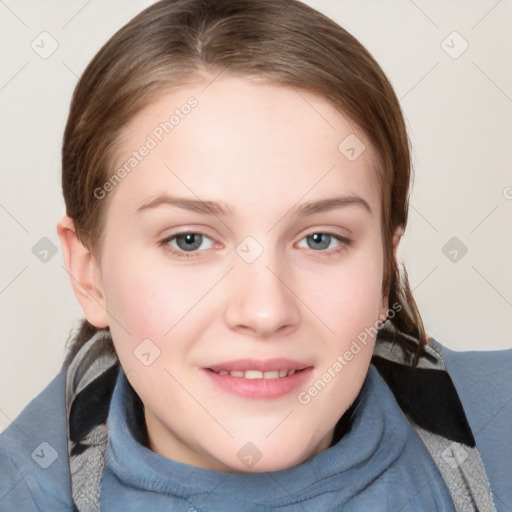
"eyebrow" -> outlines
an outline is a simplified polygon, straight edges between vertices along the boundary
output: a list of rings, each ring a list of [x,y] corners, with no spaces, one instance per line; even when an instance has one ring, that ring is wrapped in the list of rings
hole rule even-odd
[[[304,216],[331,210],[339,207],[352,206],[354,205],[363,207],[369,214],[373,214],[371,208],[367,201],[358,196],[336,196],[338,197],[326,198],[321,200],[304,203],[292,209],[292,214],[295,216]]]
[[[142,204],[137,210],[137,212],[143,211],[149,209],[153,209],[163,205],[166,206],[173,206],[194,212],[213,215],[222,215],[227,216],[232,214],[233,210],[224,203],[211,201],[207,201],[182,197],[172,196],[168,194],[162,194],[150,199]]]
[[[194,212],[203,214],[228,216],[233,214],[233,209],[223,202],[207,201],[182,197],[172,196],[168,194],[162,194],[146,201],[136,210],[139,212],[156,208],[160,206],[173,206]],[[367,201],[358,196],[336,196],[306,203],[294,207],[290,210],[293,216],[305,216],[331,210],[339,207],[354,206],[362,206],[368,213],[372,214],[371,208]]]

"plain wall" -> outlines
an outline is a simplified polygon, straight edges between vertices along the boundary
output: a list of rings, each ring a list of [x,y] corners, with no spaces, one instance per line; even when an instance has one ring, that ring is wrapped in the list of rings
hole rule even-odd
[[[398,253],[407,270],[428,333],[446,346],[458,350],[500,349],[512,346],[512,35],[512,1],[443,1],[398,0],[386,1],[308,0],[308,4],[329,15],[359,39],[377,59],[392,82],[403,106],[413,147],[415,179],[411,200],[409,223]],[[10,0],[0,3],[0,39],[3,51],[0,75],[1,149],[0,221],[2,228],[2,263],[0,267],[0,305],[2,328],[0,347],[0,430],[4,429],[21,410],[60,370],[69,333],[82,316],[64,267],[55,225],[65,211],[60,186],[60,146],[72,91],[84,67],[112,34],[152,1]],[[58,48],[45,59],[39,53],[49,52],[57,42]]]

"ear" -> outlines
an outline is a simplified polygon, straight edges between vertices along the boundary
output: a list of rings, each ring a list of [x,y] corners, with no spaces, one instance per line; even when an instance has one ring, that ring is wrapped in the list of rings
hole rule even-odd
[[[92,253],[81,242],[76,232],[73,220],[66,215],[57,223],[57,232],[60,239],[65,264],[74,292],[88,322],[98,328],[108,327],[109,323],[108,314],[106,310],[106,303],[102,287],[100,269],[98,264]]]
[[[402,225],[399,225],[395,228],[392,239],[393,247],[393,255],[396,256],[396,252],[400,241],[403,234],[403,229]],[[379,321],[384,322],[387,317],[389,309],[388,295],[384,296],[383,295],[381,308],[379,316]]]
[[[400,241],[403,234],[403,229],[402,225],[398,225],[395,229],[394,231],[392,241],[393,239],[393,251],[395,255]]]

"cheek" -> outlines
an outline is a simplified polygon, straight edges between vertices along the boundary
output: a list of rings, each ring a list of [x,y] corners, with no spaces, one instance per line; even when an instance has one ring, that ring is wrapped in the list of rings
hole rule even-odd
[[[383,273],[382,261],[375,254],[367,258],[357,254],[352,261],[342,265],[325,275],[323,280],[307,287],[308,302],[330,330],[334,332],[337,339],[342,340],[350,340],[367,327],[373,325],[378,317],[382,301],[382,293],[381,293]]]
[[[320,417],[328,417],[327,423],[336,421],[341,411],[345,411],[358,394],[367,372],[373,351],[378,319],[382,302],[381,287],[383,267],[378,257],[359,258],[356,264],[348,266],[331,276],[326,293],[317,295],[315,303],[324,324],[330,329],[332,336],[327,336],[321,361],[315,381],[320,383],[305,391],[305,398],[315,404],[315,413]]]
[[[150,337],[157,332],[159,318],[163,318],[165,311],[169,309],[169,302],[172,295],[170,290],[164,286],[164,279],[158,279],[157,273],[149,272],[147,264],[140,258],[123,258],[123,261],[111,259],[112,265],[107,260],[104,267],[104,286],[106,305],[107,309],[113,320],[112,324],[120,323],[128,331],[135,336],[142,334],[146,337]]]
[[[127,250],[132,256],[120,258],[113,252],[105,261],[103,271],[105,276],[104,286],[107,309],[112,318],[112,327],[119,331],[119,327],[116,323],[120,324],[132,335],[134,344],[138,339],[151,338],[159,341],[174,326],[187,321],[189,314],[201,300],[217,277],[215,269],[211,270],[212,277],[205,275],[208,271],[192,271],[179,266],[166,264],[165,255],[149,255],[143,251]],[[127,336],[125,332],[120,335]]]

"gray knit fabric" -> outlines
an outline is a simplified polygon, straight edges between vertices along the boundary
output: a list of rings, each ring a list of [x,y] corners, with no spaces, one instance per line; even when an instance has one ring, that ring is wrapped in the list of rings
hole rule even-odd
[[[82,443],[89,447],[81,454],[71,457],[70,462],[70,469],[73,476],[73,484],[72,491],[73,499],[79,511],[84,512],[99,512],[100,483],[104,465],[104,453],[106,449],[108,440],[108,431],[105,425],[99,425],[89,433],[87,437]]]
[[[441,473],[452,497],[457,512],[496,512],[492,499],[488,480],[479,454],[476,447],[471,448],[460,443],[453,442],[418,426],[408,418],[424,443]]]
[[[81,453],[72,455],[74,444],[70,439],[69,426],[69,417],[73,400],[84,388],[112,366],[118,362],[114,350],[105,350],[105,343],[109,343],[111,339],[108,332],[100,331],[89,340],[79,351],[68,367],[66,381],[66,396],[68,452],[71,481],[71,488],[73,500],[79,512],[99,512],[100,483],[104,465],[104,455],[108,440],[108,430],[106,424],[98,425],[80,443],[88,447]]]

